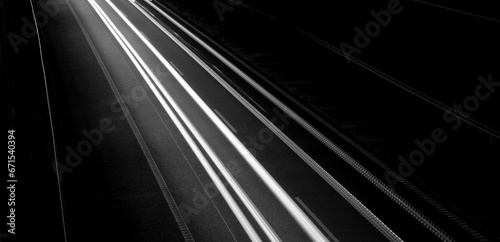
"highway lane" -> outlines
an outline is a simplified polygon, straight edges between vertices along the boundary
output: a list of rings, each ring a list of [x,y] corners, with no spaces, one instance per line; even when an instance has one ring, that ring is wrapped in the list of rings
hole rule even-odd
[[[218,77],[212,66],[201,63],[164,32],[146,14],[139,5],[126,1],[73,1],[75,14],[80,16],[81,25],[88,33],[88,41],[95,43],[95,50],[102,58],[101,69],[109,71],[108,81],[118,101],[127,94],[143,95],[139,103],[119,102],[133,131],[166,198],[171,196],[176,203],[169,202],[170,208],[184,215],[178,219],[181,225],[186,224],[195,240],[204,241],[309,241],[375,241],[400,240],[396,235],[340,186],[335,189],[314,171],[306,161],[315,159],[343,163],[341,159],[323,146],[318,140],[283,115],[279,108],[266,105],[261,106],[240,97]],[[293,144],[279,129],[286,129],[287,134],[294,134]],[[339,173],[352,174],[339,164]],[[276,118],[266,119],[271,114]],[[351,197],[351,204],[345,199]]]

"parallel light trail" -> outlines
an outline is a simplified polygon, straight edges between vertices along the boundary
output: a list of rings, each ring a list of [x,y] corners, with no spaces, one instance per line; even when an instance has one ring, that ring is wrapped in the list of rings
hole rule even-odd
[[[436,235],[439,237],[450,237],[444,234],[441,229],[434,224],[426,217],[416,210],[413,206],[391,190],[386,184],[375,176],[329,139],[311,125],[303,118],[274,96],[265,89],[223,56],[181,24],[170,15],[166,13],[151,0],[145,2],[152,7],[207,50],[272,102],[279,107],[289,116],[299,123],[303,128],[307,130],[326,146],[362,175],[381,191],[388,196],[401,207],[410,213],[416,219]],[[279,137],[307,163],[328,183],[338,192],[375,227],[390,241],[403,241],[376,216],[360,202],[335,179],[304,152],[298,146],[271,123],[265,121],[253,107],[245,104],[246,100],[236,97],[240,94],[231,91],[227,84],[220,83],[227,89],[267,126]],[[350,142],[364,153],[371,157],[363,148],[359,147],[354,143]],[[351,140],[338,131],[337,134],[347,140]],[[156,22],[155,24],[165,32],[164,28]],[[150,16],[143,12],[150,20],[154,22]],[[374,160],[378,165],[382,164],[379,160]],[[181,45],[186,52],[190,52]],[[197,57],[192,55],[193,59]],[[172,38],[170,34],[166,33],[168,35]],[[174,38],[173,40],[179,44]]]
[[[142,36],[138,35],[141,39],[170,71],[184,88],[195,102],[199,105],[205,113],[250,165],[263,181],[296,220],[309,236],[309,237],[315,241],[328,241],[328,240],[293,200],[255,158],[250,152],[219,118],[176,71],[170,64],[156,49],[151,43]],[[122,16],[123,20],[131,27],[136,34],[140,31],[127,19]],[[106,1],[120,14],[119,10],[108,0]],[[129,1],[133,4],[140,10],[142,9],[136,5],[135,1]],[[271,232],[265,229],[266,233],[269,237]],[[261,222],[258,219],[259,225]]]
[[[227,190],[220,179],[187,131],[184,126],[186,126],[212,160],[231,187],[236,193],[245,206],[271,241],[281,241],[277,234],[273,230],[260,212],[255,206],[195,127],[183,112],[147,65],[106,14],[102,8],[93,0],[88,0],[91,4],[129,56],[158,99],[186,140],[216,185],[222,192],[224,198],[227,202],[252,241],[261,241],[257,233]],[[158,51],[149,41],[128,19],[111,1],[106,1],[143,42],[172,74],[190,96],[230,142],[234,147],[244,158],[295,219],[313,241],[329,241],[274,179],[250,153],[222,121],[194,91],[181,76],[177,71]],[[164,98],[165,98],[175,111],[170,108]],[[176,114],[180,117],[183,123],[176,117]],[[150,81],[153,80],[154,84]]]
[[[122,47],[147,83],[166,111],[172,119],[174,123],[181,133],[195,154],[202,164],[233,212],[244,229],[252,241],[258,242],[262,241],[255,230],[252,226],[220,179],[219,178],[196,144],[173,111],[166,102],[157,88],[151,81],[148,75],[149,74],[155,83],[159,84],[159,82],[149,67],[145,63],[135,50],[96,2],[93,0],[89,0],[89,2],[96,11],[118,42]],[[147,75],[144,70],[149,73]]]
[[[192,123],[187,117],[168,92],[155,77],[153,72],[149,71],[148,72],[158,87],[181,118],[203,148],[210,157],[224,177],[229,183],[233,189],[259,224],[271,241],[281,241],[274,231],[243,190],[239,185],[234,178],[214,152]],[[222,122],[185,81],[175,69],[158,51],[141,33],[121,12],[111,1],[106,1],[120,16],[127,24],[141,39],[181,84],[191,96],[210,118],[214,122],[218,122],[226,128],[227,132],[231,133]],[[207,163],[206,169],[212,167]]]
[[[265,117],[251,104],[222,79],[191,51],[179,41],[157,21],[154,19],[132,0],[129,0],[149,19],[194,59],[251,112],[259,119],[292,150],[300,157],[329,184],[340,194],[361,214],[390,241],[402,241],[398,236],[335,179],[327,172],[313,159],[306,153],[293,141],[271,122]],[[282,102],[224,57],[162,10],[151,1],[145,1],[147,3],[206,49],[258,91],[296,121],[341,158],[358,171],[376,186],[390,196],[394,196],[384,183],[375,177],[356,161],[311,125],[304,119]],[[398,197],[391,197],[397,201],[402,200]],[[403,205],[408,205],[404,202]]]

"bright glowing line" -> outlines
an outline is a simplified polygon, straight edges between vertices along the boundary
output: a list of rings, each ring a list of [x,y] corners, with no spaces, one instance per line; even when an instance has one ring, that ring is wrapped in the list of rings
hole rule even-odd
[[[283,189],[237,138],[229,129],[197,94],[156,49],[149,41],[138,34],[141,39],[151,50],[157,57],[169,70],[188,93],[199,106],[245,159],[273,193],[306,232],[313,241],[329,241],[309,218],[304,213],[288,194]],[[127,19],[123,18],[126,23],[137,33],[140,31],[131,23]],[[142,13],[143,10],[133,2],[130,3],[134,4]],[[111,5],[114,6],[109,0],[106,1]]]
[[[197,157],[200,161],[228,204],[231,209],[252,241],[260,242],[262,241],[245,216],[220,179],[187,131],[177,117],[173,111],[168,105],[149,77],[144,71],[143,67],[155,82],[155,83],[159,83],[159,81],[154,75],[150,68],[147,66],[143,60],[105,13],[97,4],[94,0],[89,0],[89,2],[96,11],[113,35],[125,51],[147,83],[164,108],[172,119],[174,123],[181,133]]]

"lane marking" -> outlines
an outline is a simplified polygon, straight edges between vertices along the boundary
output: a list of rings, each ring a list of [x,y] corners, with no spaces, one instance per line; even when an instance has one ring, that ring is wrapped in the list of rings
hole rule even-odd
[[[171,71],[179,82],[198,105],[226,137],[248,163],[256,173],[260,177],[275,196],[289,212],[296,221],[313,241],[329,241],[314,224],[304,213],[293,200],[276,181],[255,158],[250,152],[229,129],[194,91],[179,74],[175,72],[175,71],[158,51],[148,42],[143,39],[144,42],[157,56]],[[131,1],[133,5],[168,35],[172,36],[169,32],[165,30],[159,23],[155,21],[140,7],[135,3]],[[271,236],[266,229],[266,235]],[[179,44],[179,47],[186,48]],[[177,43],[176,39],[171,37]],[[109,0],[108,3],[112,4]]]
[[[124,18],[128,18],[127,15],[122,12],[121,11],[121,10],[119,11],[126,17]]]
[[[146,36],[148,35],[144,34],[141,30],[140,32],[147,40],[151,40]]]
[[[40,37],[38,22],[36,16],[34,8],[33,2],[34,1],[30,0],[30,3],[37,37],[41,64],[43,75],[44,80],[45,94],[47,98],[47,106],[49,115],[49,119],[52,145],[54,155],[54,159],[57,177],[58,197],[60,204],[62,225],[64,240],[66,242],[68,237],[67,228],[66,215],[64,207],[63,189],[61,185],[62,181],[59,172],[59,155],[58,155],[56,138],[54,128],[52,113],[51,102],[48,88],[47,75],[43,58],[42,43]],[[12,108],[12,112],[14,115],[14,108]]]
[[[234,133],[237,133],[236,129],[228,122],[225,118],[217,109],[213,109],[214,111],[226,124]]]
[[[323,229],[329,235],[331,239],[336,242],[340,242],[326,226],[320,221],[317,217],[303,202],[299,197],[295,197],[295,198],[297,201],[309,214]]]
[[[170,63],[178,73],[182,76],[184,75],[179,69],[178,67],[177,69],[177,67],[171,60]]]
[[[124,49],[138,69],[141,74],[170,117],[185,139],[207,172],[235,215],[238,220],[249,236],[252,241],[258,242],[262,241],[235,201],[205,157],[174,112],[167,103],[165,97],[169,101],[173,108],[176,109],[177,113],[183,120],[193,134],[197,134],[198,132],[178,107],[171,97],[161,84],[152,71],[127,40],[99,6],[92,0],[88,0],[96,5],[93,7],[99,9],[99,14],[117,40]],[[128,20],[122,17],[115,5],[110,2],[108,2],[119,15],[127,22]],[[140,35],[136,29],[134,31],[142,40],[146,39]]]

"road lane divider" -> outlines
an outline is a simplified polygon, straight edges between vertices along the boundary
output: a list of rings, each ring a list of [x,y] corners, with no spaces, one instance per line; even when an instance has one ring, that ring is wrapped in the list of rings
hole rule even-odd
[[[189,133],[178,118],[158,89],[161,84],[152,71],[120,31],[109,18],[102,8],[93,0],[89,0],[89,2],[98,14],[118,42],[132,61],[155,95],[180,132],[203,166],[234,214],[251,240],[255,242],[261,242],[262,240],[246,217],[217,174],[189,134]],[[164,88],[162,91],[165,92]]]
[[[178,67],[171,61],[170,60],[170,64],[175,68],[178,73],[182,76],[185,75],[178,69],[180,68],[176,68]]]
[[[146,34],[145,35],[142,31],[140,32],[142,36],[143,35],[148,41],[149,39]],[[126,16],[125,14],[124,16]]]
[[[224,122],[234,133],[237,133],[237,131],[225,118],[217,109],[214,109],[214,111]]]

